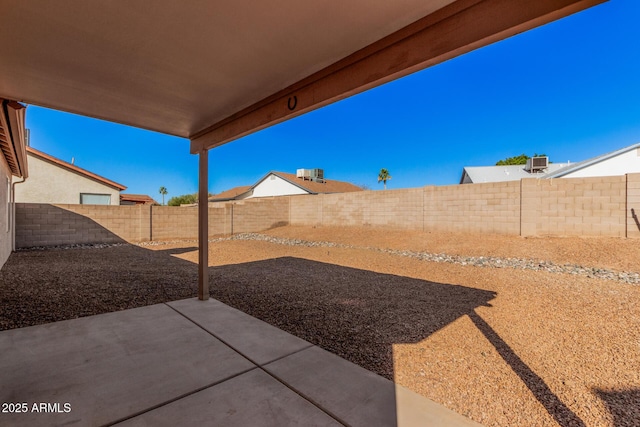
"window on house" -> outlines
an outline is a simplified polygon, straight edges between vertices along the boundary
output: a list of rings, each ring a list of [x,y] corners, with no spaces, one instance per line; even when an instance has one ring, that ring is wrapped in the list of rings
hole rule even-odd
[[[102,194],[80,193],[80,204],[103,205],[111,205],[111,195],[107,194]]]

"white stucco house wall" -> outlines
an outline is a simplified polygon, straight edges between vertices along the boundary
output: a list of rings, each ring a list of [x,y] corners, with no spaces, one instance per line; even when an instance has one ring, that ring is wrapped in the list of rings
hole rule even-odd
[[[295,174],[281,172],[271,171],[264,176],[252,186],[246,186],[236,187],[216,195],[209,198],[209,202],[216,202],[264,197],[295,195],[338,193],[358,191],[362,191],[362,188],[350,183],[342,181],[319,179],[309,179],[299,177]]]
[[[309,189],[304,187],[304,182],[301,182],[302,185],[296,185],[277,173],[270,173],[269,175],[258,182],[253,188],[251,194],[251,195],[246,198],[292,195],[309,194]]]
[[[16,187],[15,200],[18,203],[84,204],[120,205],[120,192],[127,188],[120,184],[35,149],[27,147],[27,155],[30,168],[29,180]]]
[[[0,99],[0,268],[4,265],[15,245],[15,214],[13,202],[14,190],[13,180],[22,181],[28,177],[27,157],[25,147],[25,130],[24,126],[25,112],[25,107],[17,102]]]
[[[640,142],[636,144],[577,163],[565,167],[547,175],[546,178],[574,178],[591,177],[616,176],[640,172]]]
[[[523,178],[538,178],[542,179],[561,178],[572,178],[616,176],[640,172],[640,142],[578,163],[549,163],[547,169],[534,173],[526,171],[524,165],[470,167],[463,168],[460,184],[489,182],[497,182],[519,180]]]

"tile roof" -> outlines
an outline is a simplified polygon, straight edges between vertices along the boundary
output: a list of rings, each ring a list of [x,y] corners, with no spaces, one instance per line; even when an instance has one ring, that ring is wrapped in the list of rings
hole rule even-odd
[[[151,197],[147,195],[131,194],[120,194],[120,201],[132,202],[138,204],[160,204]]]
[[[271,174],[273,174],[313,194],[336,193],[362,191],[362,188],[348,182],[332,180],[325,180],[321,182],[314,181],[297,178],[296,174],[272,171],[259,181],[260,182],[265,179]]]
[[[30,147],[26,147],[27,152],[37,157],[55,164],[63,168],[79,174],[104,184],[122,191],[126,189],[127,187],[96,174],[59,159],[50,155]]]
[[[230,189],[209,198],[209,202],[220,201],[225,201],[232,200],[243,194],[252,190],[271,175],[274,175],[302,189],[311,194],[318,194],[337,193],[362,191],[362,188],[347,182],[332,180],[325,180],[321,182],[299,179],[295,174],[273,171],[271,171],[251,186],[241,186]]]
[[[224,191],[216,195],[209,197],[208,202],[233,200],[238,196],[250,190],[253,186],[239,186],[233,188],[229,190]]]

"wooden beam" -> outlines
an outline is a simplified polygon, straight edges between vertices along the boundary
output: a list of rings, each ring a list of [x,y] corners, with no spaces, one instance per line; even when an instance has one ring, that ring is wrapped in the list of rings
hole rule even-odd
[[[606,1],[600,0],[459,0],[410,25],[279,92],[191,136],[191,152],[195,154],[204,149],[212,148],[374,87],[452,58]]]
[[[198,203],[198,246],[199,250],[198,267],[199,278],[198,281],[198,296],[199,300],[209,300],[209,294],[208,259],[208,168],[208,150],[202,150],[199,154],[199,180]]]

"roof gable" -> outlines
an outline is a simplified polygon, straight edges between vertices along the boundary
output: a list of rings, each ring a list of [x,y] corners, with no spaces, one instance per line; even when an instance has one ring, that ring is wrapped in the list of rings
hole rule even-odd
[[[460,181],[460,184],[467,183],[500,182],[518,180],[525,178],[539,178],[544,179],[559,178],[609,160],[636,149],[640,150],[640,142],[629,146],[576,163],[549,163],[546,171],[533,174],[524,170],[525,165],[488,166],[474,167],[464,167]]]
[[[613,158],[635,149],[640,149],[640,142],[608,153],[607,153],[582,161],[564,167],[547,175],[546,178],[556,178],[564,176]]]
[[[247,192],[253,188],[252,186],[239,186],[222,192],[216,195],[212,196],[208,199],[210,202],[217,201],[225,201],[232,200],[241,195]]]
[[[244,194],[251,192],[263,182],[273,175],[298,188],[310,194],[323,194],[362,191],[362,188],[348,182],[332,180],[325,180],[321,182],[300,179],[294,174],[274,171],[270,171],[251,186],[241,186],[230,189],[220,193],[210,198],[209,201],[224,201],[233,200]]]
[[[124,191],[127,187],[84,169],[40,151],[29,147],[26,148],[27,153],[53,164],[63,169],[73,172],[100,183],[118,190],[119,191]]]
[[[312,194],[340,193],[347,192],[362,191],[362,188],[348,182],[332,180],[323,180],[322,182],[300,179],[295,174],[273,171],[272,171],[259,181],[260,182],[267,178],[271,174],[275,175],[296,186],[303,189]]]

